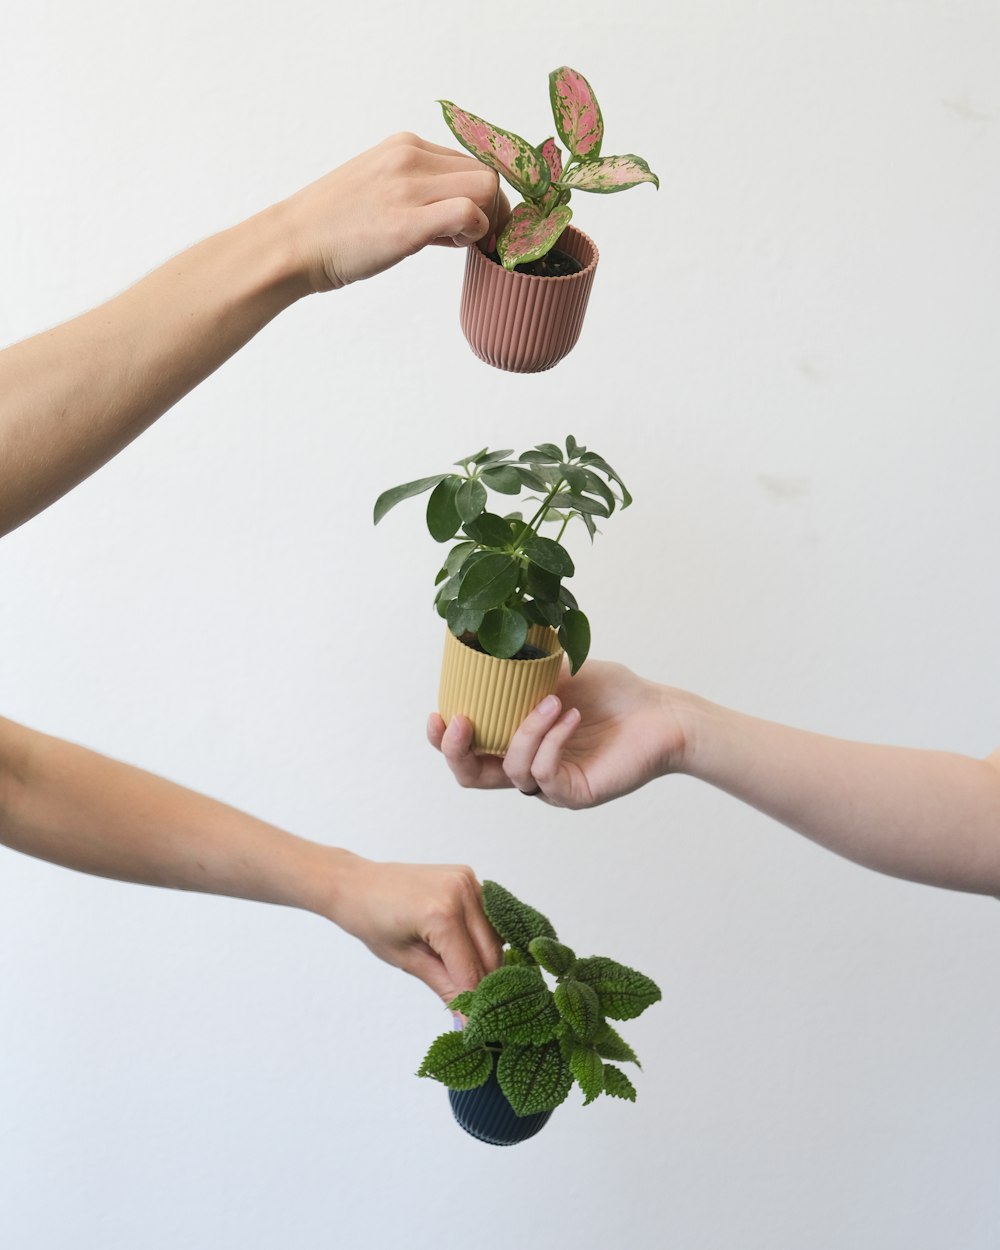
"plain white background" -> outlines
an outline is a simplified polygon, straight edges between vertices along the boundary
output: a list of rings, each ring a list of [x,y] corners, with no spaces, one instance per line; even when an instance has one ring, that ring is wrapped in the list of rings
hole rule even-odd
[[[304,834],[379,858],[471,863],[552,915],[566,941],[641,966],[661,982],[665,999],[626,1031],[644,1061],[637,1104],[568,1102],[540,1137],[511,1152],[484,1148],[453,1126],[442,1089],[412,1076],[426,1045],[449,1021],[431,994],[316,918],[250,904],[116,885],[0,853],[0,1241],[7,1250],[258,1250],[322,1245],[532,1247],[672,1246],[689,1250],[993,1250],[1000,1234],[1000,912],[995,900],[946,894],[862,872],[695,782],[675,778],[593,813],[559,813],[516,796],[461,792],[423,741],[443,640],[429,601],[438,554],[413,503],[373,529],[370,505],[383,487],[436,471],[481,445],[521,447],[573,433],[621,470],[637,499],[578,560],[577,590],[594,623],[594,653],[748,711],[844,736],[984,754],[1000,743],[997,550],[1000,449],[1000,14],[992,0],[852,0],[835,6],[784,0],[482,6],[98,0],[6,3],[0,21],[0,343],[14,342],[100,302],[191,242],[241,219],[400,128],[448,142],[435,98],[444,96],[538,141],[550,132],[546,73],[565,62],[589,75],[604,109],[607,151],[641,152],[663,185],[573,204],[603,254],[581,343],[551,374],[522,378],[490,370],[471,355],[456,323],[463,257],[435,250],[359,287],[297,305],[97,476],[0,544],[0,711],[165,775]]]

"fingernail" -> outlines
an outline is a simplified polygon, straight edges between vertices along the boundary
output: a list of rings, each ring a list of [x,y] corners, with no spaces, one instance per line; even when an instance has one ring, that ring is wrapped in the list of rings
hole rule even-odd
[[[550,715],[554,713],[560,704],[555,695],[548,695],[540,703],[537,710],[543,715]]]

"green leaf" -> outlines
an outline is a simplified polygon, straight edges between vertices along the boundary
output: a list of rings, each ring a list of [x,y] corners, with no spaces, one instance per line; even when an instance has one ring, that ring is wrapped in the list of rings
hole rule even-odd
[[[648,1007],[661,999],[662,995],[658,986],[648,977],[636,970],[605,957],[596,956],[579,960],[574,971],[575,978],[590,986],[598,996],[602,1012],[613,1019],[621,1021],[637,1017]]]
[[[457,601],[453,600],[448,603],[445,616],[449,629],[453,635],[460,638],[467,633],[475,634],[478,630],[484,616],[484,611],[480,609],[470,609],[462,607]]]
[[[505,549],[511,546],[513,536],[510,522],[498,515],[488,512],[484,512],[473,520],[466,523],[463,527],[465,533],[476,542],[486,547]]]
[[[604,473],[609,479],[616,482],[621,488],[623,497],[621,505],[623,509],[631,504],[632,498],[621,478],[602,457],[592,452],[588,452],[580,457],[580,463],[597,469]]]
[[[619,1062],[631,1062],[642,1067],[633,1049],[617,1032],[608,1022],[604,1021],[599,1026],[591,1040],[597,1052],[602,1058]]]
[[[488,448],[484,447],[472,455],[460,459],[453,463],[466,469],[468,465],[477,463],[481,457],[488,453]]]
[[[511,465],[505,465],[484,469],[480,475],[480,480],[491,489],[507,495],[518,495],[522,488],[522,483],[519,468]]]
[[[585,470],[586,480],[585,490],[591,494],[598,494],[607,505],[608,511],[606,515],[610,515],[617,505],[617,498],[604,481],[595,473],[589,470]]]
[[[526,640],[529,626],[527,621],[520,611],[502,605],[486,612],[478,628],[478,639],[485,651],[496,658],[507,659],[515,655],[521,648]]]
[[[580,493],[586,487],[586,469],[566,463],[561,463],[560,468],[562,476],[574,494]]]
[[[475,990],[468,990],[462,992],[453,999],[447,1006],[450,1011],[464,1015],[467,1015],[475,999]]]
[[[539,937],[532,940],[529,944],[529,952],[539,965],[555,976],[563,976],[570,971],[576,959],[575,953],[567,946],[552,938],[546,937]]]
[[[485,450],[478,454],[474,459],[474,463],[481,468],[503,461],[513,454],[513,449],[503,449],[491,451]]]
[[[542,1046],[506,1046],[502,1052],[497,1065],[497,1076],[501,1089],[517,1115],[524,1116],[553,1109],[565,1100],[572,1085],[573,1075],[557,1041],[551,1041]]]
[[[445,569],[449,575],[454,576],[459,572],[467,558],[476,550],[477,544],[471,540],[467,542],[460,542],[453,547],[446,558]]]
[[[401,501],[430,489],[450,475],[442,474],[432,476],[413,481],[390,489],[380,494],[374,506],[374,523],[377,524],[388,511]]]
[[[438,1037],[432,1044],[418,1070],[417,1075],[438,1080],[451,1089],[464,1090],[480,1087],[489,1078],[493,1067],[493,1054],[484,1048],[471,1048],[466,1045],[463,1032],[451,1031]]]
[[[551,992],[535,967],[502,967],[490,973],[480,983],[475,992],[475,1001],[468,1013],[468,1021],[463,1035],[468,1046],[491,1043],[540,1045],[555,1037],[560,1021]]]
[[[557,934],[550,921],[537,910],[522,902],[498,883],[488,880],[483,882],[482,895],[483,908],[491,924],[504,942],[519,949],[527,957],[531,941],[537,937],[557,938]]]
[[[592,1103],[604,1090],[604,1064],[593,1047],[577,1043],[571,1049],[569,1063],[572,1074],[580,1086],[585,1096],[584,1106]]]
[[[468,568],[468,572],[463,570],[462,581],[458,594],[458,600],[463,607],[485,609],[496,607],[503,603],[515,591],[520,575],[521,566],[517,559],[501,554],[487,553]]]
[[[600,1005],[596,992],[588,985],[576,979],[570,979],[559,983],[554,992],[555,1001],[558,1012],[578,1038],[583,1041],[590,1041],[602,1021]]]
[[[592,516],[588,514],[583,514],[582,519],[587,529],[592,543],[593,543],[597,529],[596,524]]]
[[[564,585],[560,587],[559,600],[567,609],[578,610],[578,604],[574,596],[570,590]]]
[[[544,493],[546,489],[546,483],[539,475],[530,469],[521,465],[512,466],[520,478],[522,483],[527,489]]]
[[[485,488],[478,480],[472,479],[462,481],[455,498],[455,503],[461,522],[467,523],[473,520],[484,510],[487,500],[487,493]]]
[[[532,563],[559,577],[573,576],[575,569],[572,560],[565,548],[557,541],[534,534],[528,534],[523,543],[523,549]]]
[[[525,571],[524,584],[524,591],[535,599],[553,603],[558,601],[560,589],[560,577],[533,563],[529,563]]]
[[[628,1076],[612,1064],[604,1064],[604,1090],[610,1096],[636,1102],[636,1090]]]
[[[575,675],[585,661],[589,652],[591,639],[589,622],[586,616],[578,609],[570,608],[565,612],[558,636],[560,644],[569,658],[571,675]]]
[[[553,628],[557,631],[561,628],[565,610],[558,602],[539,600],[530,600],[531,605],[535,610],[535,614],[539,618],[537,622]]]
[[[535,446],[535,452],[541,453],[544,459],[543,462],[558,463],[562,462],[562,453],[560,448],[552,443],[540,443]],[[533,453],[526,453],[521,459],[531,459]]]
[[[456,498],[464,480],[456,475],[449,475],[439,482],[432,492],[427,504],[426,519],[428,530],[436,542],[446,542],[454,537],[460,525],[460,518],[456,504]]]
[[[583,514],[589,514],[607,517],[609,513],[607,508],[603,501],[593,500],[582,494],[566,492],[559,492],[551,501],[552,506],[572,509]]]
[[[504,950],[503,957],[503,966],[531,966],[531,961],[521,951],[514,947],[509,947]]]
[[[586,447],[579,445],[576,440],[572,435],[568,435],[566,439],[566,450],[567,458],[572,460],[586,451]]]

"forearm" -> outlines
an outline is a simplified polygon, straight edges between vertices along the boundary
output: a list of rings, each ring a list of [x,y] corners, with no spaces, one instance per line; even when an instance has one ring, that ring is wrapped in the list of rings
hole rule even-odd
[[[864,866],[902,878],[953,889],[1000,895],[1000,770],[991,762],[943,752],[864,744],[831,738],[749,717],[688,696],[679,697],[687,745],[681,770],[724,790],[829,849]]]
[[[71,321],[0,352],[0,535],[17,527],[104,464],[257,333],[269,321],[306,291],[293,249],[284,205],[278,205],[185,251],[106,304]]]
[[[135,883],[218,894],[301,908],[332,916],[341,879],[350,875],[355,856],[299,838],[244,813],[141,770],[5,720],[0,720],[0,841],[11,848],[78,871]]]

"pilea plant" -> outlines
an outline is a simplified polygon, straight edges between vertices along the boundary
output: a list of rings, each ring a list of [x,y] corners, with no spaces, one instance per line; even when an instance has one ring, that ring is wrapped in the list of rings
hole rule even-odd
[[[483,909],[506,945],[503,966],[486,976],[475,990],[458,995],[449,1008],[468,1017],[464,1030],[446,1032],[433,1042],[417,1073],[435,1079],[454,1090],[470,1090],[485,1084],[495,1070],[500,1088],[517,1115],[525,1116],[553,1109],[566,1099],[575,1081],[581,1088],[586,1106],[602,1094],[635,1102],[636,1089],[617,1063],[639,1063],[634,1051],[607,1020],[632,1020],[662,996],[658,986],[646,975],[602,956],[580,958],[559,940],[549,919],[493,881],[483,882]],[[554,988],[547,982],[545,973],[554,979]]]
[[[449,552],[437,576],[435,606],[455,636],[466,640],[474,636],[482,650],[500,659],[515,657],[523,649],[530,625],[553,627],[575,675],[586,658],[590,645],[589,621],[563,581],[575,573],[573,561],[560,540],[571,520],[580,519],[593,539],[597,518],[608,518],[617,506],[627,507],[633,500],[619,475],[603,458],[568,436],[564,448],[543,442],[514,459],[513,449],[483,450],[454,463],[462,472],[447,472],[409,482],[381,493],[374,507],[375,524],[400,501],[430,490],[425,519],[432,538],[442,543],[461,537]],[[501,515],[487,510],[488,489],[506,496],[525,496],[533,511],[527,520],[520,509]],[[556,538],[542,536],[539,529],[548,522],[559,526]]]
[[[569,153],[564,165],[562,152],[553,136],[536,146],[511,131],[504,130],[446,100],[440,101],[446,122],[459,142],[474,156],[502,176],[523,197],[497,240],[497,251],[504,268],[511,269],[542,257],[550,251],[573,216],[569,201],[573,190],[607,194],[622,191],[646,182],[659,186],[659,181],[644,159],[635,155],[601,156],[604,128],[601,111],[593,91],[584,76],[566,65],[549,74],[550,96],[556,131]]]

